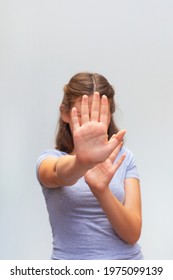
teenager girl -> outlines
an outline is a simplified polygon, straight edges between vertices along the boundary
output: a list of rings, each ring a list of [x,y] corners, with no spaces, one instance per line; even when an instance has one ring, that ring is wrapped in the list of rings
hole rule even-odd
[[[113,119],[113,114],[115,110],[114,94],[114,90],[105,77],[99,74],[87,73],[79,73],[72,77],[69,82],[64,88],[64,95],[60,109],[60,116],[55,149],[45,151],[39,158],[37,164],[37,176],[42,188],[46,203],[53,236],[53,244],[52,259],[100,259],[143,259],[140,247],[137,243],[141,233],[142,218],[141,217],[141,205],[140,184],[134,158],[132,152],[123,146],[123,138],[125,134],[125,130],[118,131],[117,127]]]

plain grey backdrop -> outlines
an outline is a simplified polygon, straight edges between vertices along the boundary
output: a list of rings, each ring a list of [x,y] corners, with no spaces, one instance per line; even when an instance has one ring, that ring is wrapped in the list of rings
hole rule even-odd
[[[142,1],[136,0],[83,0],[0,0],[0,109],[0,144],[1,150],[0,155],[0,259],[49,259],[52,245],[51,232],[43,196],[35,175],[35,167],[37,158],[44,149],[54,147],[54,142],[56,125],[59,114],[58,108],[62,98],[63,87],[75,73],[82,71],[98,72],[106,76],[115,89],[117,108],[115,118],[120,128],[126,128],[126,146],[132,150],[135,155],[138,168],[140,174],[143,206],[143,230],[139,242],[142,248],[145,259],[173,259],[173,222],[172,218],[173,210],[173,154],[172,150],[173,136],[172,126],[173,112],[173,21],[172,13],[173,9],[173,1],[149,0]]]

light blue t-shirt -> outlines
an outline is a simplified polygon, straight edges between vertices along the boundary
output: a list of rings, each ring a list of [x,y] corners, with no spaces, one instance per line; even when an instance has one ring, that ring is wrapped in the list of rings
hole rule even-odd
[[[53,250],[51,258],[54,259],[79,260],[86,259],[84,260],[119,259],[143,259],[140,247],[137,243],[133,245],[128,244],[119,237],[113,229],[97,200],[92,193],[89,187],[86,183],[83,176],[74,185],[55,188],[48,188],[42,185],[42,188],[46,203],[53,237]],[[137,171],[133,154],[127,148],[122,147],[116,159],[116,162],[125,151],[126,157],[122,164],[116,172],[110,183],[110,188],[112,192],[122,204],[125,198],[124,183],[125,178],[139,178]],[[45,151],[39,158],[37,164],[37,175],[38,181],[38,169],[41,162],[47,157],[51,156],[58,158],[67,155],[66,153],[54,149]]]

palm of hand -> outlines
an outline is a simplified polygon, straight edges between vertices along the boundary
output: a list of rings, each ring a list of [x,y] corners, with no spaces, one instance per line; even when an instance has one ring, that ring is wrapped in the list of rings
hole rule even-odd
[[[126,131],[122,131],[115,135],[108,141],[107,133],[109,121],[109,110],[108,101],[106,96],[102,96],[101,100],[98,92],[93,94],[93,99],[90,114],[89,111],[88,100],[88,96],[83,95],[81,106],[81,120],[80,124],[77,114],[77,109],[75,108],[72,109],[72,116],[73,136],[75,152],[77,158],[80,163],[85,165],[91,168],[91,167],[106,160],[121,141]]]
[[[115,163],[114,162],[121,148],[122,144],[123,143],[120,143],[106,160],[102,163],[98,164],[91,169],[86,172],[84,178],[86,179],[85,180],[92,190],[99,192],[103,192],[108,187],[110,182],[117,170],[119,168],[123,161],[125,157],[125,154],[122,155],[119,160]]]
[[[102,162],[109,156],[110,152],[107,146],[108,141],[107,136],[107,128],[104,123],[93,121],[89,121],[91,122],[85,123],[81,126],[75,131],[74,130],[73,136],[76,156],[82,161],[86,162],[97,163]]]
[[[102,192],[106,188],[107,188],[114,174],[114,170],[113,165],[110,159],[108,159],[102,163],[98,164],[94,167],[86,172],[85,177],[84,175],[85,180],[90,187],[92,190],[93,188]]]

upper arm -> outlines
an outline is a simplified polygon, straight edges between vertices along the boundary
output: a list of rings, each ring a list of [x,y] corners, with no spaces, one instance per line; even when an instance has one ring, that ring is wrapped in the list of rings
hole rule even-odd
[[[140,182],[138,179],[134,178],[128,178],[126,179],[125,180],[125,195],[124,206],[126,207],[135,213],[139,218],[141,221],[141,197],[140,186]]]
[[[38,168],[37,173],[38,179],[41,184],[42,185],[46,187],[53,188],[59,187],[61,184],[57,176],[56,171],[56,166],[58,159],[58,158],[50,156],[42,160]]]

